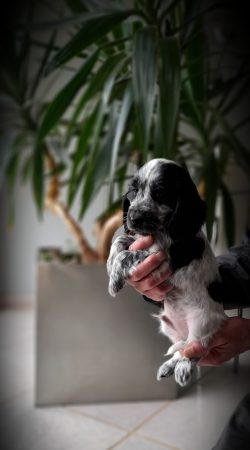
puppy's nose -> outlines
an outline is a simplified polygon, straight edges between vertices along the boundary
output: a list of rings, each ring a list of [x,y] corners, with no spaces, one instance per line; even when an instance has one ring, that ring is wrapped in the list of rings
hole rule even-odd
[[[149,222],[153,220],[153,216],[151,212],[148,210],[134,210],[134,209],[129,211],[129,219],[131,222],[133,226],[139,226],[144,223],[147,222]]]
[[[129,211],[129,218],[132,223],[135,224],[139,221],[141,220],[141,215],[138,211],[134,210],[130,210],[132,211]]]

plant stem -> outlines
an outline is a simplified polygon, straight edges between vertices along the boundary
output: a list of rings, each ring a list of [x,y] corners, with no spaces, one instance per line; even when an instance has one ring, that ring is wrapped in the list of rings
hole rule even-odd
[[[98,253],[93,249],[91,247],[84,235],[83,231],[69,212],[63,203],[58,200],[58,196],[60,191],[59,181],[57,175],[55,174],[49,178],[47,192],[45,198],[45,207],[53,212],[59,216],[75,239],[77,243],[81,253],[81,258],[84,263],[98,262],[100,259]],[[55,171],[56,164],[52,156],[46,147],[45,158],[46,164],[48,168],[51,172]]]

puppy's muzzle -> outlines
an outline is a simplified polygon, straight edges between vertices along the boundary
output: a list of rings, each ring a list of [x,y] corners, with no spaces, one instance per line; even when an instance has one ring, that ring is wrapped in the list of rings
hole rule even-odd
[[[156,218],[149,209],[145,208],[135,209],[137,208],[130,208],[128,212],[127,221],[128,228],[134,231],[141,232],[149,232],[154,230],[157,224],[157,220]]]

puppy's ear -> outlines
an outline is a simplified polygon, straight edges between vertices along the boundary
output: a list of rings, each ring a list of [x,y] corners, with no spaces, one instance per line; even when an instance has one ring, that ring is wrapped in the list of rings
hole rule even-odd
[[[123,221],[124,229],[126,233],[130,233],[129,232],[127,225],[127,216],[130,205],[136,196],[137,191],[133,185],[131,184],[127,193],[123,196],[123,200],[122,204],[123,208]],[[135,180],[134,178],[134,182],[135,184]]]
[[[176,207],[173,213],[169,223],[169,231],[170,237],[174,240],[181,240],[193,236],[197,233],[204,223],[206,218],[206,206],[205,202],[201,199],[198,193],[197,189],[190,176],[187,170],[185,175],[179,187],[179,194]]]
[[[130,199],[129,201],[128,197],[126,193],[123,197],[122,201],[123,213],[123,224],[125,233],[128,233],[127,220],[127,216],[130,205]]]

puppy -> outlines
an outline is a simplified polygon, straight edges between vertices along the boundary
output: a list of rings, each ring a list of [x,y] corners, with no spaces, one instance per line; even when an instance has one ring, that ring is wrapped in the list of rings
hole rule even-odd
[[[206,348],[210,339],[218,329],[226,318],[223,307],[214,301],[209,294],[209,285],[218,280],[219,276],[215,257],[206,238],[201,229],[206,217],[206,204],[200,197],[188,171],[173,161],[162,159],[153,159],[142,167],[134,177],[124,198],[124,225],[125,233],[117,237],[112,245],[107,263],[107,269],[109,277],[109,293],[115,297],[137,265],[149,255],[160,250],[165,251],[167,263],[172,274],[169,280],[174,287],[162,302],[162,310],[157,316],[160,322],[160,331],[173,342],[167,353],[170,358],[162,364],[157,373],[158,380],[175,374],[175,380],[179,385],[184,386],[190,381],[193,369],[198,360],[182,357],[179,350],[192,341],[199,341]],[[133,252],[128,250],[129,246],[141,235],[149,235],[154,236],[154,243],[150,248]],[[153,275],[158,277],[157,269]]]

